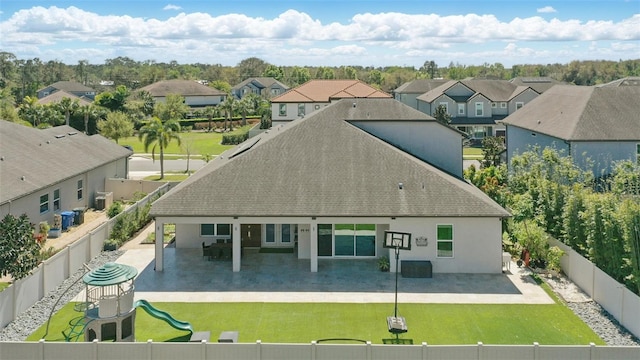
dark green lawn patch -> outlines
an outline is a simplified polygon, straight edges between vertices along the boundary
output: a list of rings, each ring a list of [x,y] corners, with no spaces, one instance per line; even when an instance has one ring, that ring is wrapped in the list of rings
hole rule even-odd
[[[392,337],[387,330],[386,317],[393,314],[394,304],[284,303],[152,303],[158,308],[169,313],[178,320],[191,322],[195,331],[211,331],[211,341],[216,341],[221,331],[238,330],[240,342],[254,342],[258,340],[270,343],[308,343],[314,340],[333,338],[344,338],[370,340],[377,345]],[[411,339],[415,345],[425,341],[431,344],[475,344],[480,341],[486,344],[531,344],[536,341],[545,345],[585,345],[593,342],[598,345],[606,345],[591,329],[562,304],[541,305],[429,304],[399,304],[399,316],[405,316],[409,331],[400,338]],[[138,341],[184,341],[186,333],[175,329],[139,310],[136,319],[136,337]],[[73,310],[73,304],[68,304],[54,316],[46,341],[64,341],[61,331],[67,328],[69,321],[79,314]],[[44,333],[44,325],[27,339],[36,342]]]
[[[291,248],[260,248],[259,252],[262,253],[293,253],[295,249]]]

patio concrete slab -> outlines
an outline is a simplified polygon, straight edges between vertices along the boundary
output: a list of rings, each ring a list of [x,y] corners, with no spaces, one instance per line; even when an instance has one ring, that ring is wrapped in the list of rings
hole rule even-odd
[[[209,261],[202,257],[202,249],[185,249],[165,248],[165,272],[154,272],[154,245],[144,245],[129,250],[116,261],[138,268],[139,274],[136,281],[136,299],[144,299],[151,302],[306,302],[349,303],[393,303],[395,298],[395,273],[379,272],[375,260],[361,260],[319,259],[318,273],[311,273],[309,261],[297,259],[295,254],[265,254],[249,250],[243,255],[241,271],[234,273],[230,261]],[[529,271],[511,264],[511,271],[505,274],[444,274],[434,273],[432,278],[404,278],[398,275],[398,302],[403,303],[553,304],[553,300],[531,279]]]

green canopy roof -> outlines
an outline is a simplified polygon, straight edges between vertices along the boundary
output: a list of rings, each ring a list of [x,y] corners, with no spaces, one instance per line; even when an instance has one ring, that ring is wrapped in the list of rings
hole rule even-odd
[[[110,262],[105,264],[101,267],[93,270],[83,276],[83,282],[88,285],[99,286],[103,286],[114,285],[122,283],[132,279],[138,274],[137,269],[132,266]]]

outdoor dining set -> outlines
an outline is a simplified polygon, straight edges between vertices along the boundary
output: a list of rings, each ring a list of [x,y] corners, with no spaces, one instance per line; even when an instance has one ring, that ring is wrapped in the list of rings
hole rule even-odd
[[[203,256],[209,260],[232,260],[232,245],[231,239],[218,239],[209,245],[206,245],[205,242],[202,242]]]

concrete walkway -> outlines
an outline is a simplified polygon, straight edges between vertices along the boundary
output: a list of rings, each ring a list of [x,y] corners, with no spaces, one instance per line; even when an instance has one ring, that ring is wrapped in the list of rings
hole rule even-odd
[[[254,250],[246,250],[243,256],[241,271],[234,273],[230,261],[209,261],[203,258],[201,249],[178,249],[171,247],[165,247],[165,271],[154,272],[154,244],[140,244],[154,228],[153,222],[135,238],[120,249],[127,251],[116,262],[137,267],[139,274],[136,281],[136,299],[144,299],[153,302],[315,302],[358,303],[393,303],[395,296],[395,273],[378,272],[375,260],[356,260],[320,259],[318,273],[310,273],[309,260],[297,259],[296,254],[264,254]],[[529,270],[517,267],[513,262],[510,270],[502,274],[434,274],[432,278],[419,279],[398,277],[398,302],[403,303],[444,303],[519,304],[554,304],[553,300],[531,279]],[[76,299],[84,299],[82,294]]]

